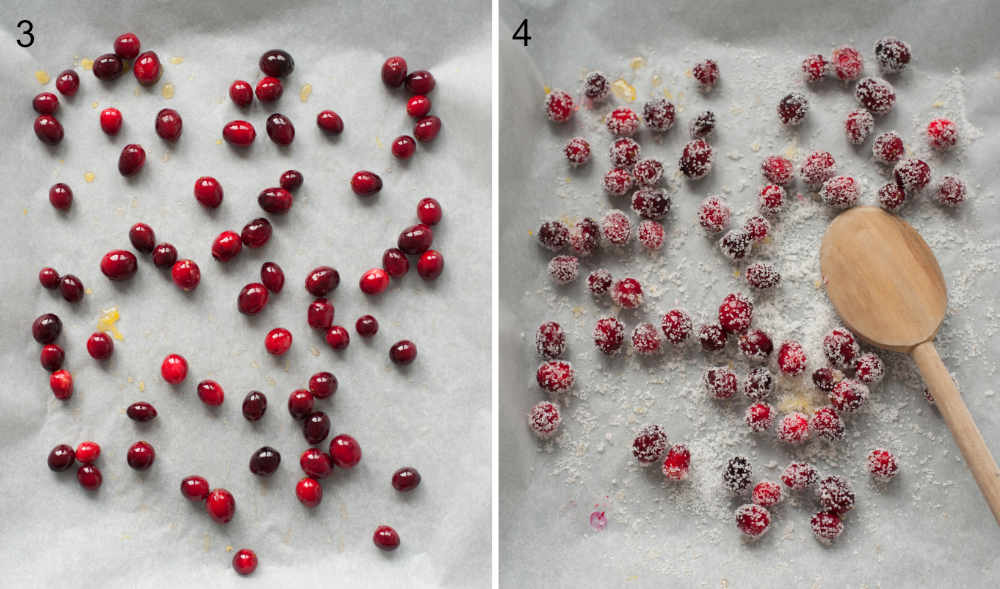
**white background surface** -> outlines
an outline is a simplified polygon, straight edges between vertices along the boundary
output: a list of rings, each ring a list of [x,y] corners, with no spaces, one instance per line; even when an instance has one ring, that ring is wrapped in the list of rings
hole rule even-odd
[[[489,6],[484,3],[422,3],[410,7],[388,3],[160,2],[93,5],[15,2],[5,4],[2,51],[5,198],[0,209],[4,236],[2,325],[3,409],[0,413],[0,495],[4,496],[0,585],[11,587],[296,586],[486,586],[490,556],[489,203]],[[309,511],[295,499],[299,454],[308,446],[286,409],[287,395],[319,370],[332,370],[341,382],[336,396],[316,403],[331,416],[333,433],[354,434],[365,452],[360,466],[325,479],[323,504]],[[130,73],[105,86],[80,67],[81,89],[57,111],[67,136],[54,150],[33,136],[31,98],[74,62],[110,51],[116,35],[131,30],[162,59],[164,74],[157,86],[142,89]],[[379,297],[365,297],[356,286],[361,273],[379,262],[402,228],[414,223],[416,202],[434,195],[445,209],[433,243],[446,257],[446,270],[436,282],[425,282],[412,272]],[[413,69],[431,69],[438,82],[431,98],[444,126],[439,138],[401,166],[390,156],[391,139],[412,130],[404,91],[388,92],[378,76],[385,57],[403,54]],[[128,246],[128,228],[141,220],[201,266],[202,282],[194,293],[184,294],[144,255],[132,281],[112,284],[98,272],[101,254]],[[243,113],[227,97],[235,78],[257,83],[259,54],[276,46],[290,51],[297,65],[275,110],[290,116],[298,133],[292,146],[281,150],[265,136],[266,109],[257,103]],[[209,256],[213,237],[263,214],[255,198],[288,168],[300,169],[306,179],[288,215],[272,218],[274,237],[260,250],[246,250],[224,267]],[[305,273],[321,263],[339,268],[343,284],[332,294],[337,322],[350,328],[353,342],[337,354],[306,323]],[[77,390],[69,403],[54,401],[29,328],[35,316],[51,310],[62,317],[66,361]],[[99,441],[104,484],[97,493],[86,492],[75,481],[75,470],[52,474],[44,461],[54,444]],[[236,495],[235,520],[220,526],[178,493],[180,479],[195,472]],[[286,273],[286,288],[257,317],[244,317],[234,308],[237,294],[267,260],[278,261]],[[107,366],[88,357],[84,345],[103,308],[118,305],[124,335]],[[45,264],[78,276],[91,292],[76,306],[39,287],[35,274]],[[241,117],[251,121],[259,133],[253,147],[243,152],[218,143],[224,123]],[[225,202],[215,211],[205,211],[192,197],[193,182],[200,175],[214,175],[224,186]],[[153,131],[155,113],[167,105],[181,112],[185,130],[176,145],[168,146]],[[147,149],[147,165],[134,179],[124,180],[115,169],[122,144],[138,142]],[[257,479],[247,468],[251,453],[264,444],[280,450],[283,464],[271,479]],[[350,175],[363,167],[381,174],[385,186],[378,197],[364,202],[349,190]],[[159,378],[160,361],[171,351],[185,355],[191,367],[187,380],[174,390]],[[156,446],[156,463],[144,474],[127,468],[124,451],[139,438]],[[287,326],[295,337],[291,351],[279,360],[265,354],[263,336],[273,326]],[[392,472],[404,464],[418,467],[424,482],[410,497],[399,494],[389,485]],[[253,388],[267,394],[270,408],[262,421],[251,425],[240,413],[243,396]],[[196,398],[195,384],[206,377],[219,381],[227,393],[223,406],[210,410]],[[388,346],[402,337],[416,341],[420,356],[403,370],[388,362]],[[255,549],[261,565],[249,579],[236,576],[227,547]],[[372,546],[371,533],[381,522],[395,526],[403,541],[398,551],[386,555]],[[343,136],[328,140],[314,124],[316,113],[330,107],[346,120]],[[47,188],[59,180],[71,185],[76,199],[67,215],[47,203]],[[98,113],[107,106],[119,107],[126,123],[117,138],[106,138],[98,127]],[[137,426],[123,412],[136,400],[150,400],[160,412],[156,422]],[[23,17],[32,20],[37,41],[30,50],[16,47],[14,24]],[[381,331],[369,342],[357,337],[352,325],[365,312],[377,316]],[[41,68],[54,78],[42,88],[33,75]],[[307,103],[298,98],[305,82],[314,87]],[[170,101],[160,95],[166,82],[177,88]]]
[[[863,182],[863,204],[871,204],[884,175],[871,160],[871,140],[857,150],[846,143],[840,124],[855,104],[851,91],[832,80],[806,91],[797,67],[805,55],[851,42],[863,52],[868,73],[876,72],[871,48],[877,38],[891,33],[911,43],[914,57],[909,71],[893,79],[899,97],[895,111],[876,123],[876,132],[895,128],[938,175],[955,172],[969,183],[970,200],[960,211],[946,212],[921,198],[902,213],[926,238],[939,258],[950,289],[950,312],[939,333],[938,346],[995,456],[1000,454],[995,360],[1000,354],[995,298],[998,239],[996,95],[1000,87],[1000,64],[990,42],[998,19],[990,2],[906,4],[893,9],[886,2],[764,2],[618,2],[604,7],[568,2],[508,2],[501,3],[500,354],[500,566],[502,587],[584,586],[701,587],[992,587],[998,585],[1000,533],[937,412],[926,405],[912,361],[900,355],[884,354],[890,375],[874,392],[868,407],[848,423],[848,440],[830,448],[814,442],[794,452],[745,430],[742,398],[723,405],[708,402],[697,381],[708,364],[733,362],[741,379],[746,370],[731,341],[726,355],[712,360],[693,348],[641,363],[632,357],[603,360],[589,336],[596,317],[612,311],[591,301],[583,279],[596,266],[641,279],[648,296],[643,311],[622,316],[629,332],[638,319],[654,321],[668,309],[683,305],[698,319],[711,315],[726,292],[747,290],[694,221],[696,206],[709,193],[725,193],[739,222],[754,210],[761,158],[797,146],[799,162],[808,149],[830,150],[844,172]],[[544,119],[544,85],[578,94],[583,73],[596,69],[632,81],[638,90],[637,109],[652,95],[651,76],[659,74],[683,111],[661,144],[640,133],[644,154],[662,159],[671,177],[692,116],[707,107],[718,114],[714,172],[699,184],[676,181],[664,250],[657,255],[606,253],[581,263],[581,280],[563,290],[551,286],[544,266],[551,255],[537,245],[533,233],[543,218],[597,217],[609,207],[629,209],[600,191],[610,138],[597,117],[581,110],[567,126],[554,126]],[[845,474],[858,494],[858,507],[845,518],[846,532],[831,549],[815,542],[807,524],[815,503],[803,496],[774,508],[771,532],[755,545],[743,542],[731,519],[736,502],[719,490],[722,465],[735,453],[751,457],[757,479],[774,479],[793,457],[811,460],[824,472]],[[800,338],[817,368],[819,337],[837,322],[823,292],[817,288],[819,239],[833,215],[806,193],[776,225],[775,241],[754,256],[777,264],[784,281],[776,295],[756,298],[756,324],[776,338]],[[525,414],[543,395],[535,383],[534,329],[552,318],[566,329],[578,380],[558,440],[540,445],[525,425]],[[691,481],[667,486],[658,470],[636,468],[629,449],[635,429],[644,422],[662,422],[674,442],[688,443],[693,453]],[[949,155],[931,154],[919,142],[918,131],[934,116],[952,116],[962,127],[962,147]],[[878,444],[894,449],[902,472],[886,489],[875,489],[864,470],[864,456]],[[773,109],[779,98],[792,89],[804,90],[813,102],[807,123],[790,132],[780,129]],[[711,96],[700,95],[684,72],[705,56],[719,61],[722,79]],[[575,134],[591,139],[593,157],[588,167],[569,172],[560,148]],[[524,17],[533,39],[528,50],[509,38]],[[607,512],[607,529],[594,533],[587,521],[594,508]],[[633,72],[628,63],[638,55],[646,64]]]

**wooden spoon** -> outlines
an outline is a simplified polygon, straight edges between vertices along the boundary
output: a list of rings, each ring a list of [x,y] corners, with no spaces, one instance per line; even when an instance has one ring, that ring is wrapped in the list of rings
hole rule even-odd
[[[946,312],[947,294],[943,276],[935,257],[926,243],[908,223],[876,207],[855,207],[837,216],[829,226],[823,239],[820,255],[821,269],[828,296],[846,326],[863,339],[876,347],[911,354],[996,520],[1000,525],[1000,471],[932,342]]]

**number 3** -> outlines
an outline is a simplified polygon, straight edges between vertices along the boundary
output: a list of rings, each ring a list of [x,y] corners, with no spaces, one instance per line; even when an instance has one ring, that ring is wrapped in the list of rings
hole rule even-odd
[[[34,44],[33,25],[29,20],[22,20],[17,23],[17,27],[20,29],[23,36],[27,37],[27,41],[20,39],[17,40],[18,45],[22,47],[29,47]],[[26,30],[21,28],[27,26]]]

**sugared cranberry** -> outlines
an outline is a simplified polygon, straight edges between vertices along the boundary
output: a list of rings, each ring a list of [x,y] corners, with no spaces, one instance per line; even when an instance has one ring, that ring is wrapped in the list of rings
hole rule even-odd
[[[431,245],[433,241],[433,230],[425,224],[417,224],[404,229],[400,234],[397,243],[398,248],[406,254],[417,255],[424,253]]]
[[[805,159],[800,169],[800,176],[803,182],[809,187],[814,189],[819,187],[825,182],[836,174],[837,168],[835,160],[831,154],[827,152],[812,152]]]
[[[825,334],[822,343],[823,352],[829,362],[834,366],[840,368],[845,368],[852,365],[856,357],[860,352],[860,347],[851,332],[847,329],[843,327],[838,327],[833,329]]]
[[[151,467],[155,459],[155,451],[152,445],[145,441],[138,441],[130,447],[127,453],[127,464],[132,468],[136,470],[146,470]]]
[[[820,504],[828,511],[842,515],[854,508],[855,502],[855,496],[849,482],[841,477],[837,476],[827,476],[819,481],[817,488],[817,494]]]
[[[815,467],[808,463],[799,463],[793,462],[786,467],[781,476],[782,481],[790,490],[802,490],[811,486],[816,482],[818,475]]]
[[[901,72],[905,69],[911,58],[911,53],[910,46],[906,43],[892,36],[887,36],[877,41],[874,46],[874,50],[876,58],[882,72],[887,73],[897,73]]]
[[[935,193],[935,197],[938,203],[947,207],[956,207],[965,201],[967,196],[967,190],[965,182],[954,176],[949,175],[942,178]]]
[[[647,158],[637,162],[633,168],[633,177],[637,186],[649,188],[658,184],[662,177],[664,169],[662,163],[657,160]]]
[[[579,166],[588,162],[590,158],[591,150],[589,142],[585,139],[581,137],[573,137],[566,145],[564,149],[564,154],[571,166]]]
[[[689,134],[692,139],[701,139],[709,137],[713,133],[716,123],[716,118],[713,112],[709,111],[704,111],[691,120],[689,127]]]
[[[662,247],[665,239],[665,232],[662,225],[652,220],[646,219],[640,222],[637,232],[638,241],[649,250],[653,251],[658,250]]]
[[[252,124],[246,121],[240,120],[234,120],[226,124],[223,129],[223,137],[229,144],[242,147],[246,147],[252,144],[256,136],[256,132]]]
[[[634,179],[630,171],[625,168],[613,168],[606,173],[602,180],[605,192],[615,196],[623,196],[634,186]]]
[[[362,452],[359,443],[351,436],[344,434],[339,434],[330,441],[329,454],[334,464],[341,468],[351,468],[357,465],[360,461],[362,457]]]
[[[147,422],[156,418],[158,414],[154,406],[148,402],[140,401],[132,404],[127,408],[126,412],[129,418],[137,422]]]
[[[330,420],[326,413],[321,411],[317,411],[307,415],[303,421],[303,433],[307,443],[315,445],[324,440],[329,434],[331,426]],[[337,461],[335,456],[333,456],[335,464]]]
[[[770,404],[759,402],[749,406],[746,411],[744,418],[747,425],[752,432],[760,432],[770,430],[773,425],[775,409]]]
[[[37,95],[36,95],[32,102],[32,105],[36,112],[43,115],[53,115],[56,111],[58,109],[59,103],[57,96],[49,92],[43,92]]]
[[[137,272],[137,260],[134,254],[125,250],[112,250],[103,256],[100,264],[101,272],[111,280],[116,281],[125,280],[130,278]]]
[[[70,274],[60,277],[59,287],[60,293],[67,302],[77,302],[83,298],[85,291],[82,281],[77,276]]]
[[[685,480],[688,475],[690,467],[691,455],[689,450],[686,445],[680,444],[676,444],[669,449],[662,465],[661,471],[667,479],[674,480]]]
[[[831,60],[831,66],[836,77],[842,81],[848,81],[858,79],[863,71],[863,62],[861,54],[854,48],[847,46],[842,46],[833,50]]]
[[[431,111],[431,102],[429,98],[423,95],[414,95],[408,101],[406,107],[406,113],[412,117],[418,118],[426,116]]]
[[[39,272],[39,283],[45,288],[51,290],[59,287],[60,277],[58,273],[54,268],[48,267],[44,267]]]
[[[272,102],[278,100],[283,93],[283,87],[281,81],[274,77],[268,76],[261,79],[257,84],[255,90],[255,94],[259,101],[263,103]]]
[[[812,378],[813,382],[821,391],[828,393],[832,391],[835,384],[840,381],[844,377],[843,373],[838,370],[827,367],[822,367],[813,372]]]
[[[272,475],[279,467],[281,460],[281,456],[279,452],[273,448],[268,446],[264,446],[255,451],[250,458],[249,467],[252,474],[266,477]]]
[[[373,542],[375,546],[384,551],[392,551],[397,549],[400,543],[400,539],[398,534],[394,529],[389,526],[383,525],[379,525],[376,529],[373,535]]]
[[[585,96],[595,103],[603,101],[609,94],[611,89],[610,84],[606,76],[602,72],[594,71],[587,74],[584,81],[583,92]]]
[[[783,97],[779,102],[777,106],[777,112],[780,122],[785,125],[794,126],[799,125],[805,118],[809,109],[809,104],[808,100],[804,94],[797,92],[793,92]]]
[[[739,347],[744,356],[751,360],[761,362],[766,361],[773,350],[773,344],[771,339],[764,331],[757,329],[753,329],[739,336]]]
[[[601,227],[597,222],[588,217],[585,217],[575,224],[574,228],[569,237],[570,245],[573,251],[580,257],[587,257],[596,251],[599,246],[601,233]]]
[[[895,163],[900,159],[904,152],[904,145],[900,136],[894,131],[887,131],[875,137],[872,148],[874,159],[880,163],[889,164]]]
[[[293,195],[288,190],[278,187],[264,189],[258,196],[258,203],[260,207],[268,213],[277,214],[282,214],[287,212],[292,206],[294,199]]]
[[[770,222],[764,216],[756,215],[747,219],[744,224],[743,231],[749,234],[754,243],[761,243],[767,238],[771,230]]]
[[[809,427],[812,434],[822,439],[829,441],[837,441],[843,439],[844,435],[844,425],[839,415],[833,407],[821,407],[815,411],[809,422]]]
[[[382,180],[376,173],[365,170],[357,171],[352,177],[351,182],[351,189],[359,196],[370,196],[379,192],[382,187]]]
[[[265,347],[268,353],[272,355],[282,355],[288,351],[292,343],[293,338],[291,332],[284,328],[273,328],[265,337]]]
[[[258,563],[257,557],[253,550],[247,549],[240,549],[235,553],[232,561],[232,565],[235,571],[241,575],[248,575],[254,572]]]
[[[249,83],[243,80],[236,80],[231,85],[229,89],[229,95],[232,101],[239,107],[246,107],[252,104],[254,95],[253,88]]]
[[[799,412],[793,412],[784,416],[778,424],[777,429],[777,436],[780,441],[792,444],[799,444],[805,442],[809,437],[809,421],[807,416]]]
[[[777,360],[778,366],[782,373],[791,376],[795,376],[804,372],[807,366],[807,358],[804,350],[798,342],[794,341],[786,341],[781,344],[778,353]]]
[[[197,179],[194,186],[194,195],[200,204],[208,208],[216,208],[222,203],[223,197],[223,190],[218,180],[212,177],[205,176]]]
[[[232,494],[227,490],[222,488],[218,488],[211,491],[206,498],[206,509],[213,520],[219,523],[226,523],[230,521],[235,513],[235,500]]]
[[[867,458],[867,467],[873,478],[877,481],[883,483],[888,482],[894,478],[898,471],[898,467],[895,456],[889,450],[882,448],[878,448],[871,451]]]
[[[638,131],[640,123],[639,117],[632,109],[625,107],[619,107],[614,110],[607,116],[606,123],[607,128],[613,135],[621,137],[629,137],[633,135]]]
[[[761,166],[761,170],[764,177],[771,183],[780,186],[786,186],[792,179],[794,168],[793,163],[787,158],[776,155],[772,155],[763,160]]]
[[[717,324],[706,324],[699,327],[698,334],[698,338],[702,348],[705,351],[716,351],[724,349],[727,340],[728,332]]]
[[[544,247],[552,251],[558,251],[564,247],[569,243],[570,233],[568,228],[561,221],[545,221],[540,226],[537,235],[539,243]]]
[[[643,110],[643,120],[648,128],[655,132],[664,132],[670,129],[674,123],[675,119],[675,108],[673,104],[664,98],[655,98],[645,103]]]
[[[865,384],[855,379],[845,378],[834,384],[833,388],[829,394],[829,399],[834,408],[840,413],[852,413],[861,407],[865,402],[869,395],[869,389]]]
[[[629,137],[623,137],[614,141],[609,149],[609,156],[612,167],[617,168],[631,168],[639,159],[641,149],[639,144],[633,139]]]
[[[718,243],[722,253],[732,261],[738,261],[744,259],[750,252],[752,248],[754,240],[752,235],[746,229],[732,229],[722,236]]]
[[[106,134],[113,136],[117,134],[121,128],[123,121],[122,113],[116,108],[110,107],[105,109],[100,113],[99,120],[102,131]]]
[[[405,160],[409,158],[414,154],[416,147],[414,139],[407,135],[401,135],[392,142],[391,149],[392,155],[398,159]]]
[[[144,149],[139,144],[127,144],[122,150],[118,162],[118,171],[125,177],[134,175],[141,170],[144,164],[146,156]]]
[[[107,333],[101,332],[95,332],[89,337],[86,345],[88,353],[95,359],[99,360],[103,360],[108,358],[112,355],[114,346],[112,338]]]
[[[920,191],[930,183],[931,179],[931,170],[927,163],[920,159],[913,158],[899,161],[894,168],[893,175],[896,182],[905,193],[909,194]]]
[[[950,149],[956,145],[958,138],[958,129],[956,124],[949,119],[941,118],[932,120],[927,127],[927,135],[930,145],[935,148],[941,150],[946,150]]]
[[[308,448],[300,457],[300,466],[304,473],[309,476],[317,479],[326,477],[332,472],[333,464],[330,455],[323,452],[317,448]]]
[[[394,489],[401,492],[410,492],[416,489],[419,485],[421,481],[421,476],[415,468],[408,466],[404,466],[395,471],[392,476],[391,483]]]
[[[669,213],[671,206],[671,199],[662,189],[656,188],[641,188],[633,193],[631,200],[632,209],[641,217],[652,220],[659,220],[665,217]]]
[[[710,91],[716,83],[719,77],[719,69],[717,63],[713,60],[708,59],[697,63],[692,70],[692,75],[699,84],[699,88],[703,91]]]
[[[435,250],[428,250],[422,254],[417,263],[417,272],[424,280],[432,280],[437,278],[442,273],[444,266],[444,260],[442,254]]]
[[[344,130],[344,124],[342,118],[335,112],[331,110],[324,110],[317,114],[317,126],[326,133],[332,135],[338,135]]]
[[[736,509],[735,515],[737,527],[743,534],[752,539],[758,538],[765,534],[769,528],[771,520],[769,511],[764,507],[754,504],[745,504]]]
[[[610,295],[615,304],[625,309],[635,309],[639,307],[643,300],[643,293],[640,282],[633,278],[626,278],[616,282],[612,287]]]
[[[661,340],[658,331],[655,326],[650,323],[641,323],[634,329],[631,340],[633,349],[637,354],[645,356],[653,355],[659,352],[661,348]]]
[[[50,344],[60,335],[62,328],[62,323],[59,317],[52,313],[46,313],[36,318],[32,325],[32,335],[37,342],[43,344]]]
[[[77,472],[77,477],[78,481],[82,487],[88,490],[96,490],[101,486],[102,480],[102,476],[100,470],[95,466],[91,464],[85,464],[80,466]]]
[[[61,444],[54,447],[49,454],[47,462],[50,469],[57,472],[68,470],[75,463],[75,454],[71,446],[65,444]]]
[[[221,262],[227,262],[236,256],[241,250],[243,245],[240,235],[232,231],[224,231],[217,236],[212,245],[212,257]]]
[[[749,460],[742,456],[735,456],[729,460],[722,476],[724,486],[734,495],[741,494],[747,491],[752,483],[752,468]]]
[[[197,475],[192,475],[182,479],[180,487],[182,495],[190,501],[203,501],[207,499],[210,493],[210,487],[206,479]]]
[[[719,325],[729,333],[743,333],[749,328],[753,315],[753,304],[746,296],[740,293],[731,293],[725,297],[718,310]]]
[[[648,424],[639,429],[632,445],[632,452],[641,467],[648,466],[659,461],[667,451],[668,437],[666,433],[660,425],[656,424]]]
[[[163,139],[169,141],[176,141],[181,136],[183,124],[180,114],[175,109],[164,108],[159,111],[156,118],[155,127],[156,133]]]
[[[67,400],[72,396],[73,390],[73,380],[70,371],[64,370],[57,370],[50,375],[50,387],[55,397],[60,400]]]
[[[823,544],[829,545],[843,532],[844,526],[840,518],[836,513],[830,512],[817,512],[810,520],[810,528],[817,540]]]
[[[802,62],[801,67],[805,81],[810,83],[822,80],[825,76],[829,68],[829,65],[824,57],[819,54],[813,54],[807,56]]]
[[[684,147],[679,162],[679,169],[689,179],[696,180],[704,177],[711,171],[713,160],[713,152],[711,147],[707,142],[702,139],[696,139],[687,143]]]
[[[869,111],[863,109],[859,109],[848,114],[844,125],[847,138],[850,143],[856,145],[862,144],[867,138],[874,128],[874,119],[872,115]]]
[[[587,284],[591,294],[597,297],[606,295],[611,287],[614,279],[608,270],[601,268],[591,272],[587,278]]]
[[[34,130],[37,137],[43,142],[50,145],[56,145],[61,141],[64,135],[63,127],[57,119],[50,115],[41,115],[36,118],[34,125]]]
[[[288,409],[290,414],[294,419],[299,420],[303,419],[313,410],[314,398],[310,391],[303,389],[298,389],[289,394],[288,405]]]
[[[79,85],[79,76],[74,70],[65,70],[60,73],[55,82],[56,89],[65,96],[73,96],[77,92]]]
[[[83,464],[90,464],[94,462],[99,458],[101,451],[100,445],[92,441],[85,441],[78,444],[75,453],[76,459]]]
[[[432,115],[420,119],[414,124],[413,135],[418,141],[426,143],[434,140],[440,131],[442,124],[439,117]]]
[[[309,326],[315,329],[329,329],[333,323],[335,312],[334,305],[325,298],[320,298],[313,301],[309,306],[307,310],[307,322]]]
[[[176,385],[182,382],[186,377],[188,369],[188,364],[185,358],[178,354],[171,354],[165,357],[161,365],[161,374],[163,378],[167,383]]]
[[[156,53],[152,51],[147,51],[137,56],[132,66],[133,72],[138,82],[143,85],[150,85],[156,83],[160,77],[161,73],[161,67],[159,59]]]
[[[400,340],[391,346],[389,352],[389,356],[392,362],[398,365],[407,365],[413,362],[417,355],[417,347],[412,341],[406,340]]]
[[[890,83],[880,78],[866,77],[858,82],[855,89],[855,97],[860,104],[873,114],[878,115],[883,115],[892,110],[896,100],[895,90]]]
[[[535,405],[528,414],[528,426],[539,439],[546,440],[555,436],[561,423],[561,416],[558,407],[554,404],[545,400]]]
[[[729,224],[731,216],[731,210],[724,198],[720,196],[708,196],[701,204],[698,210],[698,219],[700,226],[710,233],[718,233],[725,229]]]
[[[338,382],[335,376],[329,372],[323,371],[312,375],[309,380],[308,387],[309,392],[316,398],[324,399],[334,395],[338,387]]]
[[[325,335],[325,340],[330,347],[335,350],[342,350],[349,346],[350,340],[349,332],[343,326],[337,325],[332,325],[327,331]]]
[[[129,239],[135,249],[143,253],[150,253],[154,250],[155,244],[155,234],[152,228],[148,225],[144,223],[137,223],[131,227],[129,234]]]
[[[618,351],[624,339],[624,326],[617,318],[611,317],[606,317],[598,320],[593,331],[593,335],[595,346],[605,354],[613,354]]]
[[[295,65],[292,56],[286,51],[279,49],[273,49],[266,52],[260,57],[258,65],[261,71],[268,76],[281,77],[287,76],[293,72]]]
[[[854,362],[855,377],[863,383],[870,386],[876,384],[881,381],[884,376],[885,372],[884,364],[878,355],[870,352],[861,355],[856,358]]]
[[[666,340],[676,345],[680,344],[687,340],[691,334],[693,329],[693,324],[690,315],[685,311],[681,309],[673,309],[664,314],[661,320],[661,329]]]
[[[207,405],[212,406],[218,406],[222,404],[224,400],[224,391],[220,384],[212,380],[202,380],[197,386],[197,394],[201,401]]]
[[[250,248],[257,248],[262,246],[268,242],[272,234],[272,224],[265,218],[257,218],[246,224],[240,235],[240,242]]]
[[[366,294],[372,295],[379,294],[387,288],[389,284],[389,276],[386,271],[380,268],[373,268],[364,273],[359,280],[359,289]]]
[[[770,507],[780,502],[783,498],[780,484],[770,481],[760,481],[753,489],[751,496],[754,504],[764,507]]]
[[[262,265],[260,273],[261,281],[270,292],[277,293],[282,290],[285,278],[283,271],[276,263],[271,262],[267,262]]]
[[[702,383],[707,393],[712,397],[716,399],[728,399],[735,395],[738,388],[738,381],[735,373],[727,368],[710,368],[704,372],[702,379]]]
[[[405,79],[405,86],[407,90],[413,94],[427,95],[434,89],[436,84],[435,79],[429,71],[425,70],[418,70],[408,74]]]
[[[187,259],[182,259],[173,264],[171,272],[172,279],[176,285],[185,291],[190,291],[195,289],[200,281],[200,269],[194,261]]]
[[[260,420],[266,412],[267,406],[267,399],[265,395],[258,391],[250,391],[244,398],[242,406],[242,415],[249,421],[254,422]]]
[[[819,195],[825,204],[835,209],[845,209],[856,205],[860,197],[860,188],[854,178],[847,176],[836,176],[824,182],[819,192]]]
[[[294,139],[295,133],[294,126],[289,118],[283,114],[279,113],[273,113],[268,118],[266,124],[266,130],[269,137],[274,143],[285,146],[291,144]]]
[[[239,293],[237,303],[238,309],[241,313],[249,315],[254,315],[263,310],[267,303],[269,298],[269,291],[262,283],[250,283],[243,287]]]

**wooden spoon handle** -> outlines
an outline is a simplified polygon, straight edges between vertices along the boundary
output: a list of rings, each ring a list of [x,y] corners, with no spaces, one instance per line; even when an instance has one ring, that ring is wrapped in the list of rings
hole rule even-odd
[[[940,358],[932,342],[928,341],[915,347],[911,353],[933,397],[961,452],[996,520],[1000,525],[1000,471],[971,416],[952,378]]]

